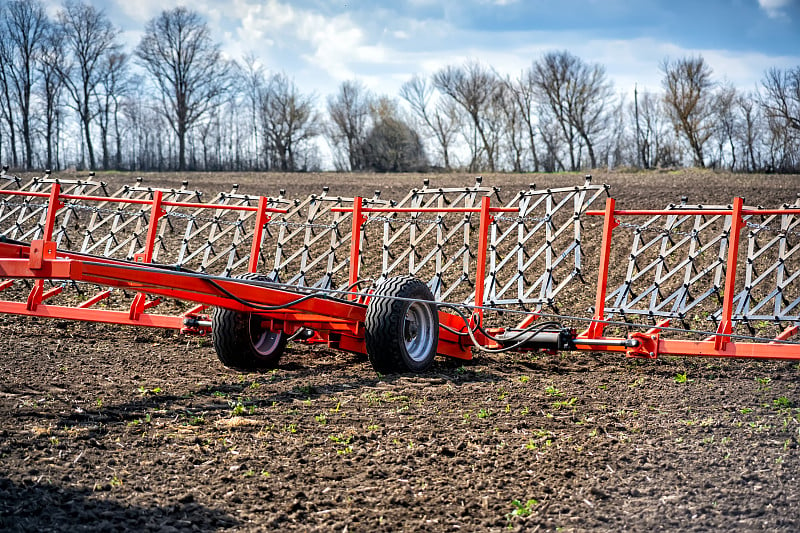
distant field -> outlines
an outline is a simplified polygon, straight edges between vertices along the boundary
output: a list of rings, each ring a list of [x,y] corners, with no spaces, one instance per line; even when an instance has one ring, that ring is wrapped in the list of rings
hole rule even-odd
[[[227,172],[163,173],[99,172],[95,179],[118,185],[133,183],[136,177],[143,177],[143,185],[177,187],[186,179],[189,187],[211,193],[229,190],[232,183],[240,184],[242,192],[257,194],[276,195],[285,188],[287,196],[304,197],[308,194],[320,192],[323,186],[329,186],[332,194],[371,196],[375,190],[381,190],[384,198],[401,198],[412,188],[422,186],[423,179],[429,179],[432,186],[450,187],[472,185],[477,174],[461,173],[435,174],[315,173],[239,173]],[[611,194],[626,207],[662,207],[669,202],[679,202],[682,195],[687,195],[692,203],[729,203],[734,196],[744,196],[749,204],[778,205],[784,202],[793,202],[800,191],[800,175],[768,175],[736,174],[706,170],[678,170],[672,171],[615,172],[593,171],[593,183],[605,183],[611,185]],[[538,188],[567,186],[583,183],[584,173],[561,173],[557,174],[483,174],[483,183],[488,186],[496,186],[507,194],[513,194],[535,182]],[[88,173],[64,172],[53,176],[74,179],[88,179]]]

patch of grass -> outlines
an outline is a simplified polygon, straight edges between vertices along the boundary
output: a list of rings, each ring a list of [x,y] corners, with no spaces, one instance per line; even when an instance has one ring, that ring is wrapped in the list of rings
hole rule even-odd
[[[333,441],[337,446],[336,451],[338,455],[344,455],[349,454],[353,452],[353,448],[351,444],[353,437],[352,435],[345,436],[341,435],[330,435],[329,440]]]
[[[793,404],[789,398],[784,396],[782,396],[772,401],[774,406],[780,409],[793,407]]]
[[[311,385],[303,385],[301,386],[295,386],[293,390],[297,392],[306,396],[310,396],[310,395],[315,393],[316,391],[315,387]]]

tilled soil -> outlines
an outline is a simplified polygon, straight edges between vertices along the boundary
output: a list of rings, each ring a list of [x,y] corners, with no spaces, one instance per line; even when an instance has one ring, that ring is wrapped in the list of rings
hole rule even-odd
[[[183,337],[173,332],[0,315],[0,531],[252,531],[275,530],[363,531],[640,530],[798,530],[800,411],[797,363],[673,358],[641,361],[608,354],[478,354],[471,364],[441,358],[424,374],[377,375],[363,356],[291,344],[277,371],[244,375],[220,366],[208,339]],[[800,187],[796,176],[746,176],[691,172],[596,175],[595,180],[609,182],[620,207],[661,207],[686,195],[696,203],[728,203],[734,195],[746,196],[748,203],[774,206],[793,201]],[[324,175],[191,177],[191,185],[212,193],[237,180],[250,192],[271,192],[279,186],[298,198],[327,184],[342,194],[371,196],[373,188],[383,188],[385,198],[401,197],[425,176]],[[530,176],[498,175],[485,180],[512,192],[534,180],[542,187],[580,184],[580,175]],[[472,184],[470,176],[429,176],[441,186]],[[181,181],[178,176],[147,176],[144,181],[155,186]],[[130,176],[112,175],[100,179],[130,183]],[[592,286],[576,307],[591,305]]]

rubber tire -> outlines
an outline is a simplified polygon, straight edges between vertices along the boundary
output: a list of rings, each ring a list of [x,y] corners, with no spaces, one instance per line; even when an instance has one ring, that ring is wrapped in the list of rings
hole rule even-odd
[[[235,369],[253,371],[272,369],[276,368],[287,344],[288,336],[285,332],[273,332],[261,330],[262,317],[256,314],[232,310],[220,307],[215,307],[212,317],[212,335],[213,345],[219,360],[224,366]],[[236,276],[236,278],[245,280],[272,281],[268,278],[252,273]]]
[[[365,322],[365,338],[367,354],[374,369],[381,373],[404,372],[423,372],[431,366],[436,354],[439,333],[438,312],[435,304],[423,304],[424,301],[433,301],[434,297],[427,285],[418,279],[411,276],[401,276],[387,279],[377,287],[368,305]],[[406,338],[408,324],[407,315],[411,306],[416,306],[411,312],[427,321],[428,330],[420,332],[420,346],[413,346],[417,336],[410,340],[413,351],[420,352],[414,357],[409,353]],[[416,302],[394,299],[398,297],[417,300]]]

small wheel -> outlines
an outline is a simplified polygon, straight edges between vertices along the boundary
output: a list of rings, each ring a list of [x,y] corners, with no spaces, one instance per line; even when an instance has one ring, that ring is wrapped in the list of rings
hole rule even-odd
[[[365,326],[366,349],[371,363],[376,371],[385,373],[399,371],[421,372],[429,368],[435,357],[438,344],[439,326],[436,305],[430,302],[434,299],[429,287],[419,279],[409,276],[401,276],[387,279],[377,287],[367,307]]]
[[[269,369],[277,367],[279,360],[285,349],[288,338],[285,332],[275,332],[262,328],[262,318],[256,314],[216,307],[212,315],[212,339],[215,350],[220,361],[227,367],[245,370],[254,370]],[[240,279],[266,281],[270,280],[256,274],[249,273],[236,277]]]

